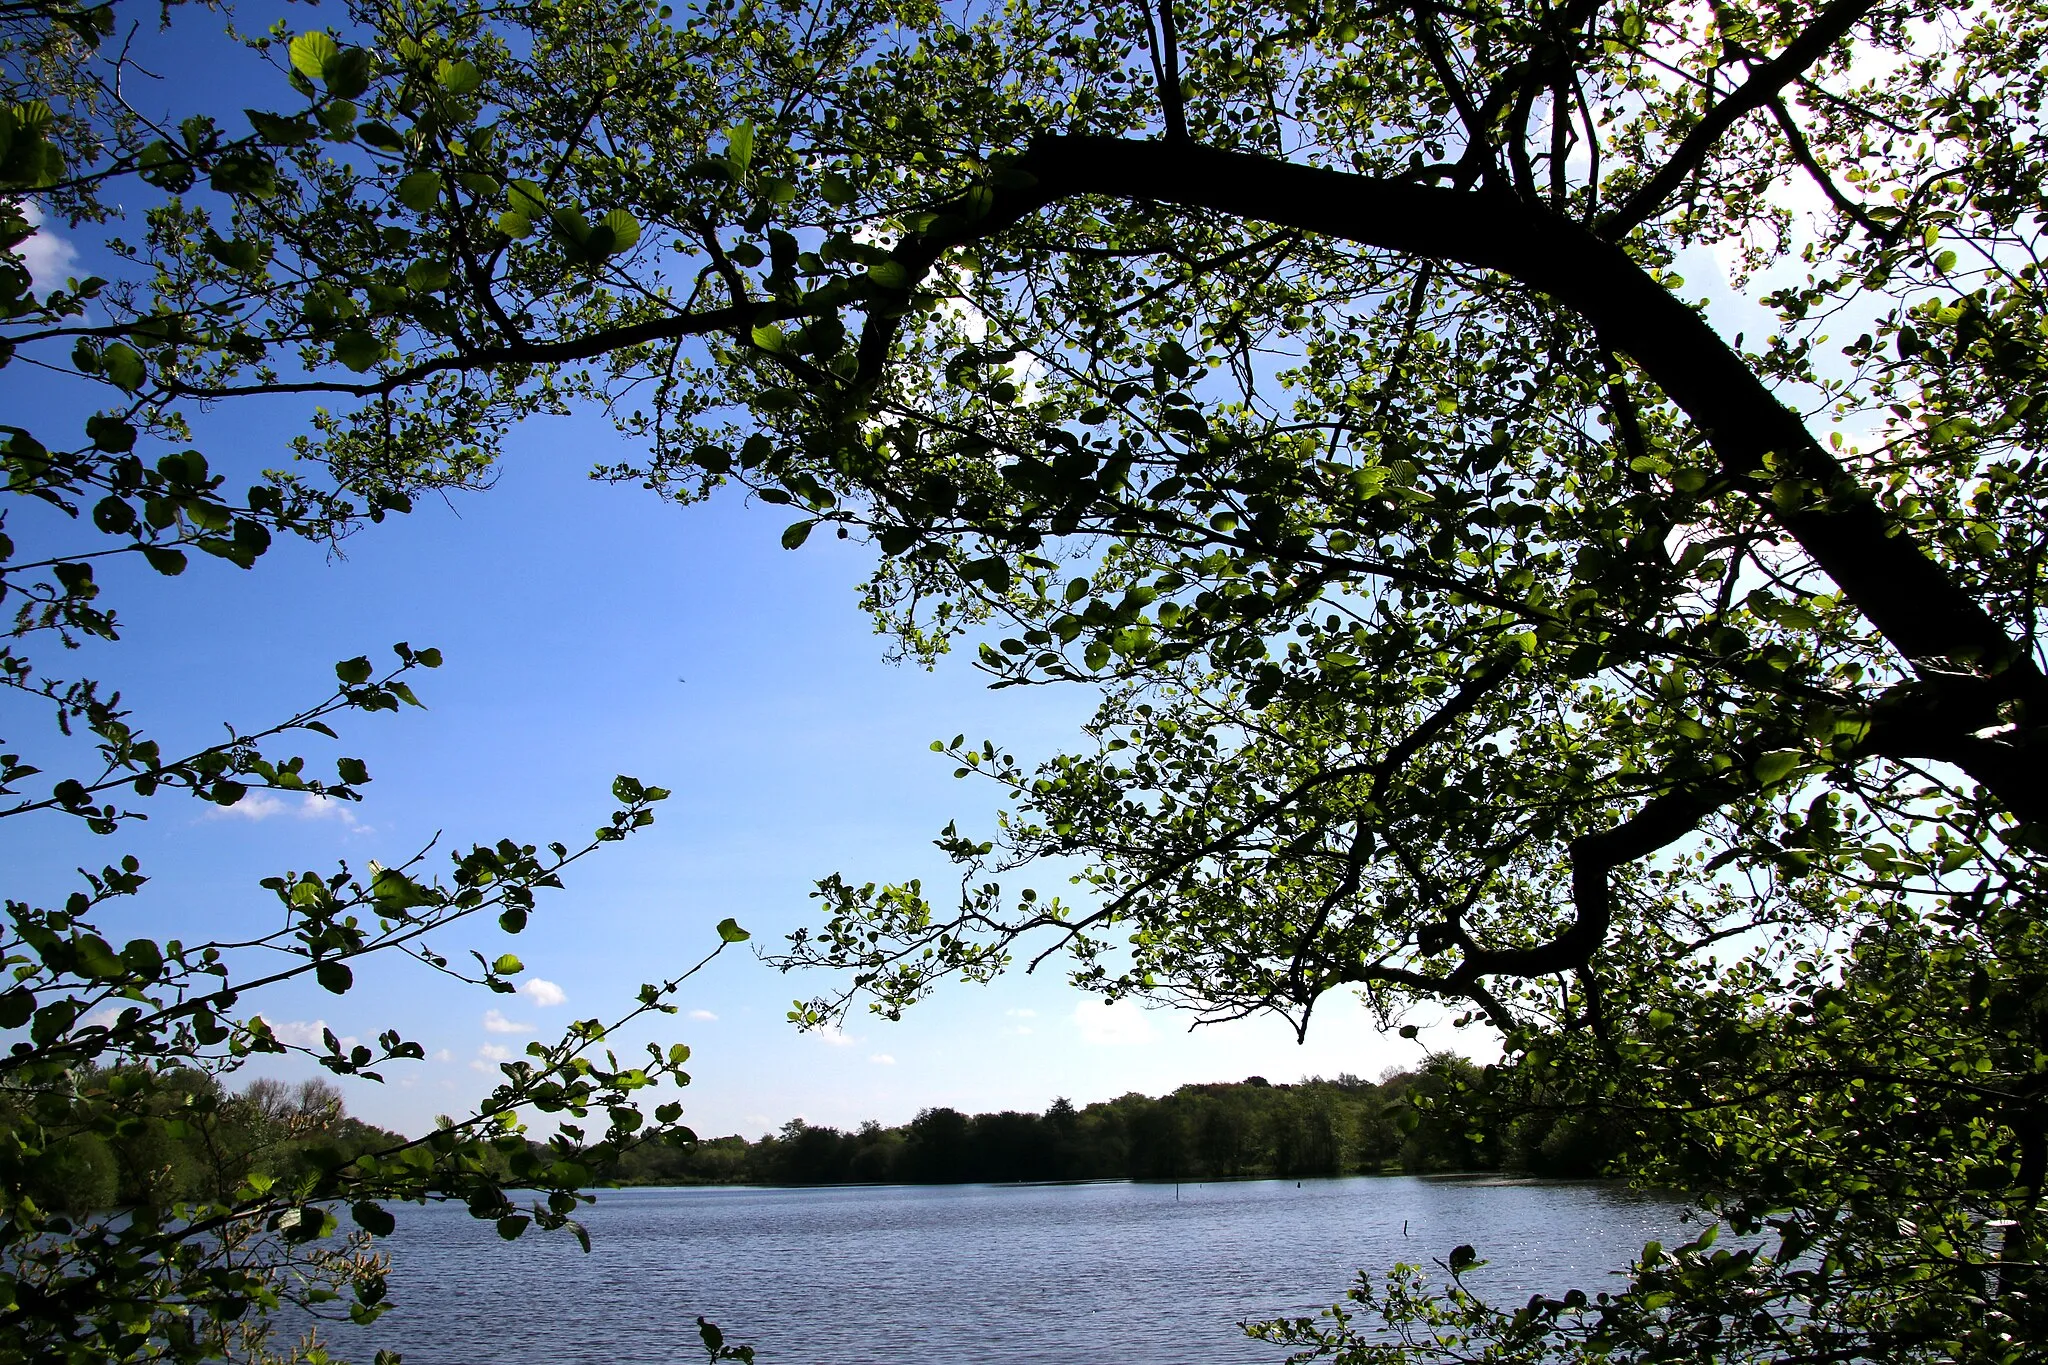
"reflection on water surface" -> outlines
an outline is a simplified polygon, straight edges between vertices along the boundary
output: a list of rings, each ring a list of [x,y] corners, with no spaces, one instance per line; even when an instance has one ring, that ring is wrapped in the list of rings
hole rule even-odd
[[[1312,1313],[1341,1297],[1357,1269],[1436,1259],[1467,1242],[1494,1263],[1472,1278],[1509,1304],[1575,1287],[1598,1291],[1646,1240],[1683,1240],[1679,1204],[1611,1186],[1474,1178],[1362,1177],[1335,1180],[1021,1186],[643,1189],[604,1192],[584,1216],[595,1246],[586,1257],[569,1237],[534,1235],[509,1245],[460,1207],[400,1208],[391,1293],[399,1307],[371,1330],[334,1328],[329,1344],[349,1360],[367,1360],[379,1345],[402,1350],[407,1365],[655,1365],[701,1358],[694,1322],[700,1313],[759,1350],[761,1365],[897,1365],[901,1362],[1062,1362],[1112,1360],[1122,1365],[1279,1361],[1285,1352],[1241,1337],[1237,1320]]]

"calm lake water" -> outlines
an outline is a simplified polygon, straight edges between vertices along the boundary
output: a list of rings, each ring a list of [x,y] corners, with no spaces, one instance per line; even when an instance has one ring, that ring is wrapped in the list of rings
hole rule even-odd
[[[1037,1186],[645,1189],[604,1192],[583,1217],[595,1247],[585,1256],[567,1236],[533,1234],[509,1246],[460,1207],[398,1208],[398,1233],[387,1241],[396,1309],[372,1329],[332,1328],[329,1346],[350,1360],[367,1360],[380,1345],[402,1351],[407,1365],[666,1365],[702,1357],[694,1323],[700,1313],[722,1325],[731,1341],[754,1344],[764,1365],[898,1365],[902,1362],[1069,1362],[1113,1359],[1120,1365],[1280,1361],[1285,1352],[1241,1336],[1236,1321],[1311,1313],[1339,1299],[1358,1269],[1427,1262],[1469,1242],[1494,1263],[1473,1278],[1506,1303],[1577,1287],[1596,1292],[1649,1240],[1684,1240],[1678,1203],[1610,1186],[1452,1178],[1367,1177],[1181,1185],[1117,1183]]]

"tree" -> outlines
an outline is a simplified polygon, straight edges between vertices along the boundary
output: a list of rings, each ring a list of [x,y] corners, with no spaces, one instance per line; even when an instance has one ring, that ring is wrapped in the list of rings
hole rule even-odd
[[[240,128],[113,123],[103,164],[163,188],[126,293],[93,293],[111,325],[45,302],[20,339],[128,394],[117,420],[159,440],[180,403],[299,393],[329,404],[300,448],[336,491],[226,513],[297,528],[482,479],[506,424],[578,399],[602,403],[645,452],[600,471],[686,502],[729,484],[793,511],[789,547],[824,529],[871,538],[881,558],[867,601],[904,656],[926,662],[964,641],[999,686],[1088,685],[1103,699],[1080,750],[1028,766],[991,742],[935,745],[1012,802],[994,838],[945,831],[963,878],[958,907],[937,907],[918,884],[823,880],[824,921],[781,958],[848,974],[797,1017],[821,1023],[862,995],[892,1015],[951,974],[985,979],[1020,953],[1069,953],[1084,985],[1183,1004],[1208,1020],[1277,1011],[1303,1028],[1327,991],[1360,989],[1391,1026],[1413,1001],[1445,1002],[1502,1033],[1512,1062],[1487,1095],[1557,1111],[1629,1113],[1633,1170],[1688,1186],[1770,1249],[1648,1251],[1627,1294],[1549,1299],[1501,1316],[1463,1294],[1436,1304],[1406,1274],[1363,1300],[1407,1331],[1441,1313],[1505,1351],[1655,1356],[1686,1339],[1731,1357],[2021,1358],[2041,1342],[2039,1197],[2048,1162],[2039,880],[2047,794],[2034,769],[2048,697],[2039,645],[2043,20],[2024,4],[1859,0],[1658,10],[1624,3],[941,5],[576,0],[502,7],[354,8],[338,36],[279,29],[253,42],[298,96]],[[158,464],[163,492],[118,484],[125,448],[68,455],[61,477],[134,498],[195,497],[204,466]],[[1085,866],[1075,904],[998,880],[1047,857]],[[1728,254],[1742,308],[1702,308],[1680,277]],[[51,563],[41,609],[87,619],[79,559]],[[1310,1349],[1365,1358],[1378,1348],[1340,1322],[1287,1328]],[[169,554],[133,507],[100,529]],[[56,181],[44,198],[80,220],[80,190]]]
[[[392,1030],[367,1047],[327,1034],[320,1048],[283,1042],[256,1010],[269,987],[302,978],[345,994],[368,959],[404,957],[452,981],[505,993],[523,967],[514,953],[472,953],[473,969],[440,952],[457,923],[484,915],[517,934],[566,866],[650,823],[664,790],[619,777],[611,819],[580,847],[502,841],[457,852],[446,877],[428,871],[426,849],[396,865],[266,877],[282,927],[241,942],[212,939],[191,921],[115,948],[94,924],[111,902],[149,892],[138,860],[115,854],[56,907],[9,897],[0,931],[0,1028],[10,1039],[0,1063],[0,1357],[67,1361],[307,1358],[315,1343],[274,1341],[269,1314],[289,1302],[319,1318],[369,1322],[385,1310],[385,1261],[369,1245],[394,1227],[389,1200],[461,1200],[510,1240],[533,1224],[584,1234],[573,1217],[595,1172],[651,1137],[687,1140],[675,1102],[641,1112],[638,1092],[663,1080],[687,1083],[681,1043],[624,1065],[601,1044],[623,1022],[663,1011],[684,978],[649,984],[611,1020],[579,1020],[557,1042],[532,1044],[478,1111],[413,1140],[341,1118],[338,1093],[315,1084],[291,1098],[260,1082],[233,1095],[218,1080],[262,1054],[303,1053],[336,1074],[373,1080],[425,1052]],[[440,654],[399,643],[389,670],[358,656],[337,663],[335,692],[279,722],[181,756],[161,746],[99,681],[53,675],[29,648],[119,638],[121,623],[95,580],[94,565],[126,555],[167,576],[182,575],[194,550],[248,570],[281,532],[330,539],[407,508],[406,498],[267,471],[238,499],[189,440],[191,428],[150,379],[262,359],[218,299],[181,308],[181,267],[135,279],[34,280],[24,248],[52,216],[75,229],[118,219],[123,198],[144,194],[145,246],[100,245],[130,263],[191,231],[208,255],[193,268],[215,286],[253,267],[255,247],[211,232],[205,209],[187,206],[197,160],[222,198],[255,206],[276,197],[262,137],[224,138],[210,118],[194,114],[171,132],[123,99],[137,57],[115,34],[115,5],[30,0],[0,13],[0,368],[55,365],[110,403],[47,443],[20,425],[1,426],[0,593],[14,608],[0,656],[0,691],[13,708],[53,711],[57,736],[0,756],[0,820],[77,822],[96,835],[117,834],[150,798],[179,791],[227,807],[259,788],[349,802],[371,778],[360,759],[339,757],[328,777],[274,747],[313,735],[335,739],[334,718],[419,704],[411,684]],[[545,1144],[523,1135],[536,1114],[555,1121]],[[727,919],[709,956],[748,935]],[[709,1341],[713,1358],[752,1358]]]

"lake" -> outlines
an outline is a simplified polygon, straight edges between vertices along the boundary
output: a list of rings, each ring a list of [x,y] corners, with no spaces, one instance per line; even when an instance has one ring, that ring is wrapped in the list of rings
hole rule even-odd
[[[1114,1357],[1119,1365],[1280,1361],[1285,1352],[1239,1334],[1237,1320],[1310,1314],[1340,1298],[1358,1269],[1431,1261],[1468,1242],[1494,1263],[1470,1278],[1504,1303],[1523,1303],[1531,1293],[1605,1289],[1646,1240],[1686,1240],[1679,1203],[1610,1185],[1480,1178],[1358,1177],[1344,1179],[1184,1184],[643,1189],[607,1191],[582,1215],[595,1247],[585,1256],[568,1236],[533,1233],[509,1245],[460,1206],[398,1207],[398,1233],[383,1244],[392,1256],[394,1311],[368,1331],[342,1325],[327,1332],[330,1347],[350,1360],[367,1360],[380,1345],[402,1351],[407,1365],[668,1365],[702,1356],[694,1321],[700,1313],[723,1326],[730,1341],[756,1345],[762,1365],[891,1365],[911,1361],[1070,1362]]]

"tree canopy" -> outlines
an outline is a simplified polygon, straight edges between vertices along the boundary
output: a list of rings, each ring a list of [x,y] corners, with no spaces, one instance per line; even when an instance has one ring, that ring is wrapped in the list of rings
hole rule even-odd
[[[632,448],[598,473],[682,501],[741,492],[791,510],[788,547],[826,529],[876,545],[867,603],[904,657],[929,662],[963,642],[998,686],[1093,686],[1102,704],[1074,752],[1038,759],[961,737],[936,746],[1007,797],[999,829],[941,836],[963,873],[957,905],[912,884],[825,878],[822,920],[779,959],[845,973],[797,1017],[821,1023],[860,998],[893,1015],[938,983],[1064,952],[1086,986],[1184,1004],[1205,1020],[1276,1011],[1302,1026],[1327,991],[1360,989],[1391,1027],[1412,1003],[1443,1002],[1500,1031],[1523,1104],[1631,1114],[1637,1174],[1692,1190],[1757,1243],[1649,1251],[1627,1293],[1496,1310],[1403,1273],[1360,1299],[1399,1328],[1526,1356],[2019,1360],[2039,1348],[2048,990],[2039,908],[2048,795],[2035,766],[2048,705],[2040,642],[2044,15],[2018,1],[1644,6],[1622,3],[738,3],[352,4],[331,32],[280,24],[246,40],[275,80],[240,118],[132,106],[108,9],[43,1],[15,24],[7,172],[35,202],[79,225],[128,206],[122,277],[37,293],[11,275],[7,357],[100,379],[108,404],[77,432],[12,435],[9,490],[91,513],[96,547],[6,566],[22,629],[108,629],[90,556],[131,551],[173,574],[190,548],[249,563],[275,531],[336,535],[430,490],[484,482],[510,424],[579,403],[607,409]],[[260,394],[318,401],[299,466],[234,501],[184,443],[184,408]],[[1378,1340],[1338,1320],[1271,1329],[1311,1351],[1370,1359]],[[179,768],[126,748],[123,770],[229,797],[245,773]],[[1045,859],[1084,869],[1065,900],[1016,880]],[[113,824],[90,784],[43,801]],[[1725,273],[1734,301],[1703,302],[1699,271]]]

